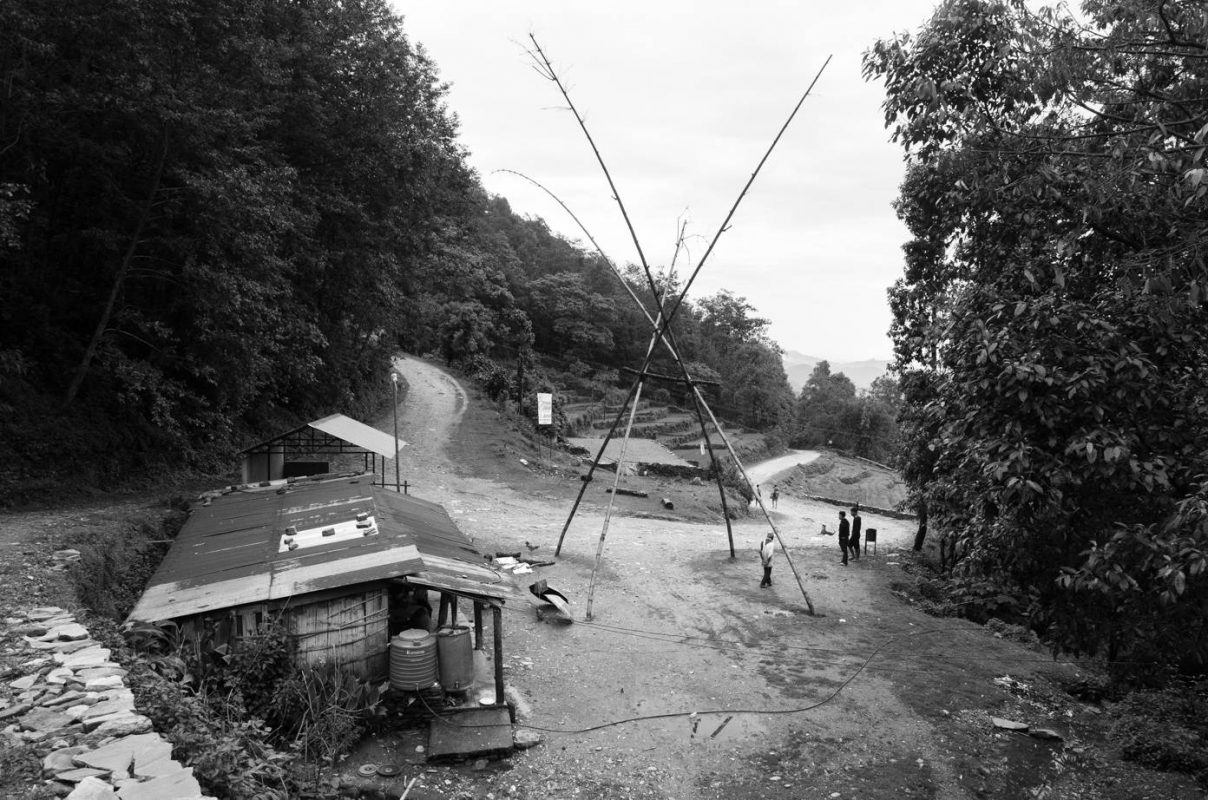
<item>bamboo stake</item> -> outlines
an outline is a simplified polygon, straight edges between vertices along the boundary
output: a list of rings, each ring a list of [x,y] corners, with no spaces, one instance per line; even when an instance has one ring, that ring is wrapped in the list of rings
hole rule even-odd
[[[637,390],[633,403],[630,408],[629,418],[616,464],[616,473],[614,477],[613,487],[606,510],[589,583],[589,589],[586,610],[586,620],[590,621],[594,618],[592,611],[596,579],[602,556],[606,536],[608,531],[623,468],[628,442],[640,399],[643,380],[639,378],[637,382]],[[653,339],[649,345],[652,350],[657,340]]]

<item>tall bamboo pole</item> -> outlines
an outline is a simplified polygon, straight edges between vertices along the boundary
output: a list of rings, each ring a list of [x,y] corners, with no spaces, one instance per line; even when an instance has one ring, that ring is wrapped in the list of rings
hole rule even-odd
[[[655,332],[639,373],[639,385],[648,368],[653,355],[655,343],[662,339],[669,349],[672,345],[664,339],[674,316],[680,308],[689,290],[721,236],[728,229],[730,221],[764,165],[829,63],[832,57],[828,57],[803,94],[767,149],[736,199],[694,270],[672,306],[665,314],[657,291],[654,287],[653,278],[632,223],[605,163],[583,120],[553,67],[534,36],[530,35],[546,77],[554,81],[570,108],[588,141],[608,182],[628,228],[647,278],[660,309],[658,322],[653,321]],[[809,609],[810,615],[814,613],[813,605],[800,577],[766,508],[759,497],[760,507],[782,547]],[[749,477],[721,428],[713,417],[714,423],[748,486],[754,488]],[[689,383],[698,402],[704,403],[703,397],[689,378]],[[687,377],[686,365],[676,356],[677,361]],[[602,549],[603,534],[597,556]]]

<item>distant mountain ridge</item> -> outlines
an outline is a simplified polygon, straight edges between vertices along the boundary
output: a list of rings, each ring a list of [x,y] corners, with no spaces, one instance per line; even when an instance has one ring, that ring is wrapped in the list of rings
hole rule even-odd
[[[857,389],[869,389],[873,381],[885,373],[889,365],[889,361],[872,359],[846,362],[841,362],[808,355],[796,351],[786,350],[783,354],[782,359],[789,383],[795,393],[799,393],[811,375],[816,365],[823,360],[828,360],[832,374],[841,372],[851,380]]]

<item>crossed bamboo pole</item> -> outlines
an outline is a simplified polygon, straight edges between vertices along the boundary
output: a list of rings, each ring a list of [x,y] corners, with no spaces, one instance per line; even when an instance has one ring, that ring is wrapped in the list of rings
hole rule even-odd
[[[590,621],[595,582],[608,529],[626,449],[638,401],[657,343],[661,340],[680,368],[699,408],[707,410],[735,464],[754,495],[782,550],[805,600],[810,616],[815,615],[814,607],[800,575],[768,511],[736,453],[708,406],[671,341],[670,325],[683,303],[688,292],[760,171],[831,60],[829,55],[803,94],[753,171],[685,285],[669,309],[664,312],[663,302],[629,215],[608,169],[585,123],[552,65],[534,35],[530,34],[539,73],[555,83],[584,134],[608,182],[633,241],[648,285],[659,308],[658,320],[654,320],[630,288],[631,293],[654,328],[651,341],[635,382],[595,457],[561,533],[555,555],[559,554],[563,540],[583,495],[629,403],[633,402],[622,448],[617,461],[614,485],[597,548],[589,590],[587,617]],[[731,558],[735,554],[730,534]],[[702,422],[702,433],[707,437],[706,426]],[[605,261],[612,267],[612,262],[605,257]]]
[[[495,171],[514,175],[532,184],[558,203],[578,226],[653,328],[657,331],[658,325],[634,290],[615,264],[605,253],[591,233],[572,210],[555,194],[539,182],[527,175],[513,170],[501,169]],[[731,559],[736,557],[727,499],[721,477],[721,466],[718,462],[702,411],[704,400],[698,390],[697,382],[683,369],[684,377],[683,382],[691,389],[694,409],[710,459],[710,463],[718,490],[723,514],[725,520]],[[588,473],[572,507],[567,523],[563,527],[555,553],[559,556],[564,536],[603,453],[615,430],[615,420]],[[673,343],[673,332],[668,329],[672,342],[666,337],[659,337],[673,359],[682,366],[682,362],[676,353]],[[627,404],[632,393],[625,399]]]

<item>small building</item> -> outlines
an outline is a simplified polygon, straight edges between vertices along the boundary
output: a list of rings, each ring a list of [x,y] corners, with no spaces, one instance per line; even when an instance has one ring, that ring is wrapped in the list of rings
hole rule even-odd
[[[491,568],[440,505],[373,484],[372,475],[362,474],[294,478],[228,487],[197,504],[127,620],[149,622],[174,621],[196,647],[212,649],[257,631],[271,621],[283,625],[299,663],[336,662],[369,679],[380,680],[388,675],[392,615],[398,621],[402,596],[433,591],[440,595],[440,614],[435,625],[456,624],[460,600],[473,606],[474,647],[484,650],[483,613],[489,607],[493,613],[496,703],[503,704],[501,612],[506,598],[517,596],[510,577]]]
[[[241,451],[243,483],[254,483],[358,469],[356,461],[360,461],[359,470],[377,475],[379,464],[383,469],[380,483],[384,483],[385,463],[396,458],[398,451],[407,444],[384,432],[341,414],[331,414],[250,446]],[[342,463],[332,465],[332,458]]]

